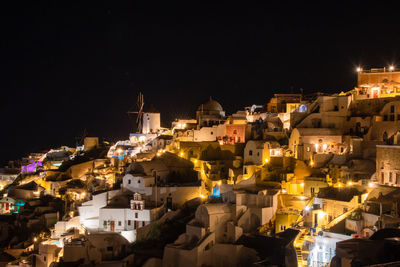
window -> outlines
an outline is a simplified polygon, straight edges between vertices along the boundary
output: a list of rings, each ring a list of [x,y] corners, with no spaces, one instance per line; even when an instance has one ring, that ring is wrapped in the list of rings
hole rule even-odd
[[[130,227],[131,223],[131,220],[128,220],[128,224]]]
[[[213,135],[213,131],[212,130],[210,134]]]
[[[113,251],[113,247],[112,246],[108,246],[107,249],[107,251]]]
[[[387,121],[388,120],[388,116],[386,115],[384,115],[384,121]]]
[[[381,184],[385,183],[384,182],[384,172],[381,172]]]
[[[107,226],[107,221],[103,221],[103,227],[106,228]]]
[[[237,134],[237,130],[234,130],[233,133],[235,136]]]
[[[257,152],[257,156],[261,155],[259,154],[261,153]]]
[[[390,109],[390,113],[394,113],[395,108],[394,105],[391,105]]]
[[[249,156],[252,156],[253,152],[252,150],[249,150]]]
[[[128,184],[131,184],[131,179],[128,179]]]
[[[46,261],[46,256],[43,257],[44,261]]]
[[[346,213],[348,210],[349,209],[345,207],[344,209],[343,207],[343,213]]]
[[[390,117],[390,121],[394,121],[395,119],[395,118],[394,114],[391,114]]]
[[[309,147],[307,147],[306,151],[307,149],[307,152],[310,152],[311,148]]]
[[[135,216],[135,218],[138,218],[138,213],[136,211]]]
[[[392,183],[392,172],[390,172],[389,175],[389,183]]]
[[[122,225],[121,221],[118,221],[118,226],[121,226]]]
[[[396,182],[394,182],[398,185],[400,182],[400,177],[399,173],[396,173]]]

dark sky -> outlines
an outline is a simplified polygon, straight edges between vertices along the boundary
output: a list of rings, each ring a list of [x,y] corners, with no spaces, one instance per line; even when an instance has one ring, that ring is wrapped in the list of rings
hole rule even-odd
[[[398,62],[400,49],[400,25],[396,8],[392,6],[375,4],[371,7],[360,1],[352,4],[333,5],[334,1],[324,1],[307,5],[285,1],[266,1],[264,6],[244,1],[240,4],[206,4],[202,1],[187,1],[183,3],[141,1],[119,4],[98,1],[92,4],[62,4],[58,1],[41,1],[41,5],[28,1],[9,1],[0,8],[1,29],[0,78],[2,123],[1,127],[0,162],[17,158],[32,151],[71,144],[86,128],[90,136],[101,136],[111,140],[127,138],[135,122],[125,112],[134,107],[138,91],[143,91],[146,103],[152,103],[161,111],[162,121],[167,126],[173,118],[194,116],[197,106],[212,96],[230,113],[254,103],[264,104],[273,93],[296,92],[303,87],[305,94],[317,91],[336,92],[353,88],[356,80],[355,67],[360,64],[365,68],[386,66]]]

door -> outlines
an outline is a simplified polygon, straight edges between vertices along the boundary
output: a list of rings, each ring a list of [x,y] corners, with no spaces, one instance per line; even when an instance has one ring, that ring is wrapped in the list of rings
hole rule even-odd
[[[115,221],[111,221],[110,224],[110,230],[113,231],[115,230]]]

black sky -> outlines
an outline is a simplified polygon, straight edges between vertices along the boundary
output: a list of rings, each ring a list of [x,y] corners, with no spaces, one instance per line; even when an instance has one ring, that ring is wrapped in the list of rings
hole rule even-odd
[[[305,93],[320,91],[331,93],[352,89],[356,82],[355,66],[381,67],[398,62],[400,49],[400,24],[395,6],[374,4],[370,6],[361,1],[338,5],[331,1],[308,4],[284,1],[265,1],[264,6],[243,0],[241,4],[206,4],[202,1],[178,3],[164,1],[160,3],[145,1],[114,4],[118,1],[87,4],[62,4],[58,1],[39,3],[15,1],[0,8],[1,20],[0,87],[2,96],[0,109],[2,113],[0,162],[18,157],[35,150],[74,144],[74,139],[86,128],[90,135],[101,136],[111,140],[126,138],[133,127],[133,121],[125,112],[134,106],[139,89],[144,93],[146,103],[152,103],[162,112],[162,121],[167,126],[173,118],[193,116],[197,106],[212,96],[230,113],[254,103],[264,104],[273,93],[296,92],[302,87]]]

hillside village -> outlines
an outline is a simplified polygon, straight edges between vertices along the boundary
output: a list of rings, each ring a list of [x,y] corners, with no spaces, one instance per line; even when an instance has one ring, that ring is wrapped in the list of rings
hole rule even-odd
[[[148,267],[201,266],[358,266],[388,263],[400,264],[400,244],[400,70],[384,69],[358,70],[357,87],[332,94],[316,93],[310,95],[294,94],[276,94],[268,100],[260,95],[260,102],[231,114],[225,112],[222,103],[230,99],[209,99],[199,105],[192,118],[177,118],[170,127],[161,127],[161,115],[152,105],[143,104],[137,112],[140,120],[138,133],[127,133],[126,140],[109,143],[98,138],[86,136],[76,147],[63,146],[45,151],[36,151],[21,159],[12,161],[0,171],[0,266],[144,266]]]

